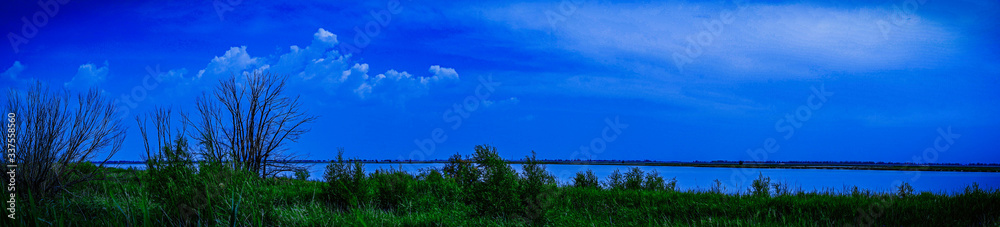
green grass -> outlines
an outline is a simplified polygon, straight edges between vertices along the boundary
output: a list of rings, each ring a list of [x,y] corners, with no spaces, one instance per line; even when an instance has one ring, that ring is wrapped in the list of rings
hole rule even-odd
[[[652,226],[675,225],[724,226],[823,226],[831,225],[922,226],[997,226],[1000,222],[1000,190],[984,190],[972,185],[964,192],[945,195],[926,193],[852,191],[848,192],[791,192],[771,195],[725,194],[697,191],[604,189],[566,186],[548,187],[533,196],[516,195],[520,199],[492,201],[498,203],[514,203],[513,208],[482,210],[482,201],[473,201],[483,195],[472,195],[473,188],[459,185],[446,174],[442,176],[426,172],[416,175],[400,172],[384,172],[367,175],[352,204],[335,204],[328,198],[337,191],[331,191],[328,183],[284,178],[261,179],[232,177],[222,180],[202,177],[198,183],[207,190],[194,190],[199,199],[187,198],[202,204],[197,215],[183,216],[177,204],[198,204],[159,200],[148,190],[147,171],[116,169],[107,170],[105,179],[79,185],[58,196],[31,204],[21,200],[16,221],[4,220],[3,226],[161,226],[165,225],[216,226],[515,226],[539,225],[560,226]],[[511,183],[510,187],[521,188],[520,183]],[[221,184],[218,191],[209,189]]]

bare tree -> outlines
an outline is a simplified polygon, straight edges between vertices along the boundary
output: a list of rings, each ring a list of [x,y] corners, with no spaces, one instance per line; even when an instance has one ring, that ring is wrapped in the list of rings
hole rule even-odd
[[[116,115],[117,107],[97,90],[93,89],[86,93],[77,96],[77,105],[71,106],[70,94],[66,90],[54,91],[39,81],[26,92],[10,89],[6,107],[7,111],[16,115],[17,149],[15,161],[18,166],[17,185],[27,185],[27,191],[19,191],[25,194],[29,192],[37,199],[51,196],[75,184],[95,179],[103,168],[105,162],[120,149],[125,136],[125,127]],[[72,167],[79,163],[89,162],[103,152],[103,157],[95,171],[82,172]],[[3,159],[4,165],[9,160]]]
[[[287,163],[273,162],[293,159],[294,155],[287,152],[286,143],[297,141],[301,135],[308,131],[304,126],[317,118],[303,111],[297,97],[290,97],[285,94],[286,77],[264,72],[254,72],[240,78],[234,75],[225,80],[221,80],[213,95],[214,100],[204,95],[197,101],[197,109],[201,116],[199,123],[184,115],[185,123],[195,129],[192,136],[206,148],[202,155],[212,159],[232,159],[235,168],[252,171],[263,177],[272,176],[280,172],[294,170],[294,166]]]
[[[196,123],[186,114],[182,114],[185,125],[190,125],[194,130],[195,135],[191,135],[201,146],[203,150],[199,153],[203,160],[213,162],[222,162],[228,160],[229,154],[224,144],[224,140],[221,134],[225,130],[222,126],[222,121],[219,108],[214,100],[207,95],[203,95],[195,102],[197,110],[201,117],[200,121]]]
[[[143,158],[147,160],[147,167],[152,169],[152,165],[159,161],[158,159],[165,157],[163,153],[165,148],[176,144],[178,138],[174,138],[171,130],[177,130],[177,136],[183,136],[185,131],[175,129],[171,123],[172,112],[170,108],[158,107],[153,112],[144,116],[140,115],[135,117],[141,135],[144,143],[145,153]],[[147,124],[151,119],[153,123],[156,135],[155,140],[155,144],[151,143],[148,135]]]

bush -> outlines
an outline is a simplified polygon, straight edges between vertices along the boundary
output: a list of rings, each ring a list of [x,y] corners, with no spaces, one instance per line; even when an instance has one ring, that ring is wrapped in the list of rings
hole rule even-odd
[[[667,185],[663,178],[662,178],[656,170],[652,170],[651,172],[647,173],[645,181],[643,188],[647,190],[658,191],[662,190],[666,190]]]
[[[297,168],[296,170],[295,168],[294,175],[295,179],[300,180],[308,180],[310,176],[308,169],[304,168]]]
[[[589,188],[599,188],[600,184],[597,177],[592,170],[589,169],[585,172],[582,171],[577,173],[574,179],[574,187]]]
[[[438,202],[445,204],[449,204],[455,202],[461,202],[463,193],[461,187],[451,178],[444,177],[440,171],[436,169],[430,169],[423,172],[417,177],[421,180],[415,190],[417,194],[431,195]]]
[[[19,198],[27,199],[29,206],[21,206],[17,209],[26,209],[30,213],[31,205],[41,205],[36,202],[57,198],[67,188],[97,179],[98,172],[81,174],[69,166],[93,160],[108,160],[120,149],[126,134],[126,128],[118,117],[120,107],[95,87],[86,92],[79,94],[73,99],[69,91],[61,88],[53,89],[39,80],[24,91],[17,89],[9,89],[4,108],[5,120],[7,116],[17,118],[17,124],[5,124],[10,128],[8,132],[17,132],[17,137],[5,139],[5,144],[19,149],[6,150],[10,153],[0,160],[0,166],[17,163],[17,174],[13,176],[18,188],[12,192]]]
[[[608,179],[606,183],[606,188],[616,190],[624,189],[626,187],[625,186],[622,174],[617,169],[608,176]]]
[[[447,176],[455,181],[458,185],[464,189],[469,189],[473,183],[479,180],[480,174],[479,170],[473,165],[473,161],[465,159],[464,160],[460,154],[456,154],[448,159],[448,163],[444,166],[442,170]]]
[[[468,202],[476,208],[480,215],[498,216],[515,213],[520,208],[517,197],[518,179],[516,172],[498,154],[495,147],[487,145],[476,145],[473,158],[479,171],[480,181],[472,183],[471,192]]]
[[[666,182],[664,189],[670,191],[676,191],[677,189],[677,185],[676,187],[677,182],[676,177],[672,178],[671,179],[671,180]]]
[[[258,180],[255,173],[233,170],[231,165],[226,165],[220,162],[202,162],[196,167],[192,159],[187,142],[183,136],[179,136],[172,144],[164,146],[162,150],[147,161],[147,169],[146,174],[140,175],[143,188],[155,203],[162,205],[169,221],[182,225],[216,225],[231,222],[239,217],[259,216],[258,212],[263,211],[267,204],[261,198],[268,198],[258,191]],[[236,207],[243,207],[242,212]],[[242,198],[258,198],[257,200]]]
[[[770,196],[770,177],[764,177],[760,172],[758,179],[753,180],[750,193],[755,196]]]
[[[439,170],[435,168],[429,168],[431,169],[426,169],[421,171],[420,175],[418,175],[418,179],[419,178],[426,181],[433,182],[439,182],[444,180],[443,176]]]
[[[337,159],[328,164],[325,171],[324,178],[328,185],[326,193],[331,203],[343,209],[350,207],[356,207],[366,201],[369,192],[363,167],[363,163],[356,161],[350,162],[343,159],[344,148],[338,148],[338,152]]]
[[[197,221],[201,215],[194,212],[190,212],[190,208],[195,205],[190,199],[205,193],[205,181],[198,178],[197,172],[189,154],[186,139],[182,135],[171,144],[164,146],[159,152],[147,160],[147,173],[142,180],[145,191],[151,196],[153,201],[163,205],[171,216],[177,216],[183,221]]]
[[[624,188],[630,190],[638,190],[643,188],[644,182],[644,173],[640,168],[636,167],[632,167],[629,172],[626,173],[625,176]]]
[[[75,172],[75,174],[82,175],[89,175],[93,173],[98,172],[98,167],[93,163],[89,161],[85,161],[83,162],[75,163],[71,165],[70,170],[71,168],[71,172]]]
[[[556,184],[555,177],[548,173],[543,165],[540,165],[536,158],[536,154],[532,150],[532,155],[526,157],[527,162],[522,167],[523,172],[520,181],[524,189],[529,190],[534,190],[531,192],[536,192],[547,186],[553,186]]]
[[[786,183],[777,182],[772,184],[773,189],[774,187],[774,192],[776,196],[785,196],[790,194],[791,192],[788,184]]]
[[[908,183],[906,182],[902,182],[897,188],[897,195],[901,197],[905,197],[913,195],[913,191],[914,191],[913,187]]]
[[[540,224],[545,220],[545,213],[550,207],[552,202],[551,200],[556,189],[556,184],[555,177],[548,173],[543,165],[540,165],[536,158],[536,153],[532,150],[532,155],[525,158],[526,163],[522,165],[522,176],[520,179],[521,190],[520,195],[524,210],[524,217],[533,223]]]
[[[395,209],[401,203],[406,200],[410,200],[415,197],[414,189],[415,181],[414,177],[408,173],[400,170],[391,169],[386,171],[377,171],[369,177],[369,181],[374,191],[374,202],[376,206],[382,209]]]
[[[197,215],[199,224],[205,225],[225,225],[229,223],[242,222],[238,220],[256,220],[267,212],[275,197],[276,192],[262,190],[261,180],[256,173],[245,170],[233,170],[233,163],[226,163],[209,161],[199,163],[198,173],[195,179],[199,182],[199,192],[192,197],[185,199],[186,203],[181,212]]]

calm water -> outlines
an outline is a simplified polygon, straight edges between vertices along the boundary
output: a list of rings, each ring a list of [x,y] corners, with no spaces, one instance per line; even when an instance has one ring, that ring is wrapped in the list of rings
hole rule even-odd
[[[980,188],[989,189],[1000,188],[1000,173],[968,172],[863,170],[786,169],[750,169],[728,168],[688,167],[638,166],[645,172],[656,170],[666,179],[676,178],[678,187],[682,190],[709,190],[716,179],[720,180],[727,192],[746,191],[751,181],[761,174],[770,177],[772,183],[781,182],[803,191],[842,191],[851,186],[878,191],[889,191],[902,182],[909,182],[917,192],[927,191],[939,194],[961,192],[968,185],[978,183]],[[545,165],[548,171],[555,176],[560,184],[570,184],[576,172],[592,169],[602,182],[617,168],[624,174],[632,166],[590,165]],[[445,164],[365,164],[365,171],[371,173],[378,169],[402,169],[408,172],[415,173],[422,169],[435,168],[440,169]],[[322,180],[326,163],[322,164],[304,164],[310,170],[310,180]],[[521,165],[514,163],[513,168],[520,173]],[[133,166],[141,169],[144,165],[120,165],[119,167]]]

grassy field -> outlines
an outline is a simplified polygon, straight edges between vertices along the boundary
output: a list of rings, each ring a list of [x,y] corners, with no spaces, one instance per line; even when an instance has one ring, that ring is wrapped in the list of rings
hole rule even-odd
[[[676,191],[675,181],[636,168],[601,180],[586,172],[579,173],[573,184],[557,186],[541,164],[530,160],[523,165],[524,174],[518,174],[489,147],[482,147],[467,158],[457,156],[442,169],[427,169],[415,174],[394,170],[382,170],[367,175],[361,170],[363,163],[341,160],[330,163],[323,181],[306,181],[306,172],[294,177],[262,178],[230,169],[218,163],[155,165],[150,171],[110,168],[102,172],[103,179],[75,186],[52,198],[19,201],[17,220],[4,219],[4,226],[365,226],[627,226],[697,225],[702,226],[831,226],[995,226],[1000,225],[1000,190],[985,190],[971,184],[964,192],[947,195],[914,192],[904,184],[895,191],[877,192],[855,189],[848,192],[815,192],[792,191],[780,184],[772,184],[767,176],[759,176],[745,193],[723,195],[717,187],[706,191]],[[72,166],[84,172],[100,170],[90,164]]]

